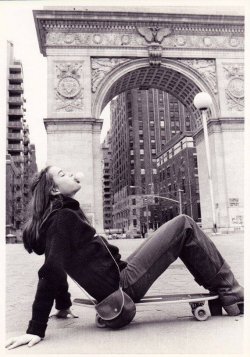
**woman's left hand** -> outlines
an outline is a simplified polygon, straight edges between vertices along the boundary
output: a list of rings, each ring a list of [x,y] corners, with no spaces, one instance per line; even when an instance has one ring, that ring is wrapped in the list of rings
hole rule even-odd
[[[73,313],[70,308],[69,309],[59,310],[54,314],[50,315],[50,318],[53,317],[65,319],[68,318],[78,318],[78,316]]]

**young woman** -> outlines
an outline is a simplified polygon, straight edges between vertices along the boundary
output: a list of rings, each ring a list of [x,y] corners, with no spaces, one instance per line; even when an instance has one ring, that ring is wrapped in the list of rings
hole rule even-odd
[[[71,304],[70,295],[68,291],[67,274],[71,277],[99,302],[118,289],[120,279],[124,291],[136,302],[142,298],[153,283],[167,268],[174,261],[179,257],[193,275],[197,283],[214,293],[218,294],[222,306],[229,315],[235,315],[243,313],[244,295],[243,289],[236,280],[230,268],[213,243],[190,217],[185,215],[180,215],[164,224],[149,237],[126,261],[122,260],[118,248],[105,241],[106,248],[103,243],[103,238],[97,235],[95,230],[89,223],[78,202],[73,197],[81,187],[79,181],[72,175],[55,166],[49,166],[38,174],[32,185],[32,213],[23,234],[24,246],[29,253],[45,254],[45,262],[38,272],[39,280],[36,294],[32,309],[32,316],[25,334],[7,341],[6,347],[10,349],[26,344],[33,346],[44,338],[50,312],[54,301],[59,316],[64,317],[71,313],[70,308]],[[111,256],[106,247],[111,251]]]

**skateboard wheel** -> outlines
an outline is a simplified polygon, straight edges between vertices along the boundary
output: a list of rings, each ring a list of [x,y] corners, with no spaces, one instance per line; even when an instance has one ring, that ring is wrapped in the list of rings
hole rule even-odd
[[[100,328],[106,328],[106,325],[103,319],[97,314],[96,315],[95,322],[97,327]]]
[[[193,312],[193,313],[195,317],[198,321],[205,321],[208,317],[208,315],[206,311],[203,307],[197,307]]]

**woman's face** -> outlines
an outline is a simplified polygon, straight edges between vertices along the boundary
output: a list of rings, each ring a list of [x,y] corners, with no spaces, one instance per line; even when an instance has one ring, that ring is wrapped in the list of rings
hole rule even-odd
[[[54,195],[62,194],[69,197],[72,197],[80,190],[81,186],[79,182],[72,173],[66,172],[59,167],[53,166],[48,170],[49,173],[52,177],[55,184],[55,190],[52,191],[51,194]]]

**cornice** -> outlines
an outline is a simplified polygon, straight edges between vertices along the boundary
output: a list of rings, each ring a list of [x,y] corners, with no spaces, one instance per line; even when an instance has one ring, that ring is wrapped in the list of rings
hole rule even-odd
[[[159,24],[159,22],[174,22],[197,23],[205,24],[206,23],[217,24],[226,23],[230,25],[241,24],[244,22],[244,16],[240,15],[230,15],[222,14],[218,15],[204,14],[173,13],[151,12],[147,12],[143,11],[139,12],[107,11],[73,11],[69,10],[65,11],[44,9],[45,10],[34,10],[33,12],[36,18],[43,18],[47,20],[56,19],[65,21],[66,20],[95,21],[103,21],[108,23],[121,22],[133,22],[138,23],[147,22]]]
[[[244,130],[244,125],[245,121],[244,117],[221,117],[219,118],[212,118],[208,119],[208,124],[207,122],[208,128],[208,132],[211,133],[225,131],[230,131],[234,132],[238,131],[243,132]],[[196,141],[202,134],[203,136],[203,126],[200,126],[195,132],[193,137]],[[235,125],[236,127],[237,125],[238,129],[237,131]],[[217,130],[215,129],[217,126]]]
[[[113,33],[120,33],[125,30],[127,36],[130,34],[138,34],[138,27],[149,27],[168,28],[172,35],[182,35],[231,36],[236,36],[240,37],[244,35],[244,16],[220,15],[203,15],[156,13],[139,13],[88,11],[73,11],[39,10],[34,10],[33,13],[41,52],[45,55],[46,39],[46,34],[51,32],[56,33],[79,33],[83,34],[94,33],[104,34]]]
[[[102,119],[92,118],[67,118],[61,117],[57,118],[43,118],[45,126],[50,125],[58,125],[56,124],[64,125],[91,124],[102,124],[103,122],[103,120]]]
[[[98,21],[89,21],[85,22],[77,20],[59,20],[55,19],[49,20],[45,19],[41,19],[40,22],[42,28],[48,30],[72,30],[73,32],[77,32],[80,30],[88,30],[91,32],[94,30],[101,30],[106,32],[110,32],[112,30],[124,30],[124,29],[133,31],[139,26],[157,26],[162,27],[170,25],[174,30],[180,33],[187,31],[191,31],[200,34],[218,34],[225,33],[244,34],[244,29],[242,25],[243,24],[235,25],[223,23],[218,24],[200,23],[186,23],[171,21],[160,22],[155,23],[151,21],[143,21],[141,22],[137,21],[134,23],[130,21],[126,22]]]

